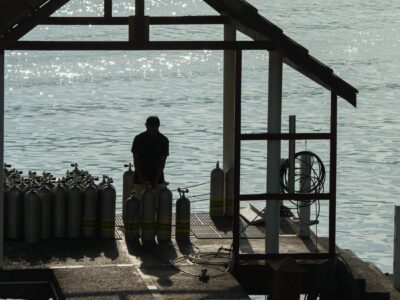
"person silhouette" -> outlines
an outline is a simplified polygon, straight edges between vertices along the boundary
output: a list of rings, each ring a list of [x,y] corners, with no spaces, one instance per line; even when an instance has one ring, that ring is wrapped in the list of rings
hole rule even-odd
[[[165,181],[164,172],[167,157],[169,154],[169,139],[159,131],[160,121],[157,116],[149,116],[146,121],[145,125],[147,130],[137,135],[136,135],[133,141],[131,151],[133,155],[134,169],[135,167],[134,178],[134,187],[136,196],[140,199],[143,188],[146,183],[150,183],[154,189],[158,189]]]

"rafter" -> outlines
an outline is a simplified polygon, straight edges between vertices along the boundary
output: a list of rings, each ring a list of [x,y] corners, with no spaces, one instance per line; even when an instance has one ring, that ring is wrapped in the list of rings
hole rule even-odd
[[[43,5],[38,9],[33,11],[33,13],[21,22],[14,27],[7,33],[4,36],[0,41],[0,49],[5,49],[9,47],[17,41],[23,36],[35,27],[39,23],[55,12],[58,9],[68,2],[70,0],[49,0]]]

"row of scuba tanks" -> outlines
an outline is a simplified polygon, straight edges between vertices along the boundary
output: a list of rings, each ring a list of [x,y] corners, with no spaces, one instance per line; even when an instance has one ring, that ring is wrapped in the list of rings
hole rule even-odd
[[[172,193],[168,188],[166,183],[153,187],[148,183],[141,185],[135,185],[133,182],[134,173],[131,164],[124,166],[129,168],[123,175],[123,216],[126,240],[137,241],[141,238],[142,243],[150,242],[154,242],[156,235],[159,242],[171,240],[172,231]],[[184,195],[189,191],[186,189],[178,189],[180,197],[176,202],[176,213],[175,236],[176,240],[189,240],[190,232],[190,200]]]
[[[109,238],[114,238],[115,230],[115,217],[116,193],[112,179],[103,174],[103,179],[99,184],[95,184],[96,178],[90,175],[88,171],[78,169],[78,164],[71,164],[73,170],[68,170],[64,177],[57,179],[49,173],[44,172],[40,175],[30,171],[25,178],[22,172],[16,169],[11,169],[10,165],[4,165],[5,232],[6,238],[14,240],[24,239],[28,243],[37,243],[41,240],[55,238],[92,238],[96,237]]]

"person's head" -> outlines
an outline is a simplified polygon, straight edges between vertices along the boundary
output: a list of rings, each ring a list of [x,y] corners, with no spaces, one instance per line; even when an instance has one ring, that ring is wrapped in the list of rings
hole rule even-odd
[[[159,132],[160,121],[158,117],[156,116],[149,116],[146,121],[145,126],[146,124],[147,131],[150,135],[154,136],[155,135]]]

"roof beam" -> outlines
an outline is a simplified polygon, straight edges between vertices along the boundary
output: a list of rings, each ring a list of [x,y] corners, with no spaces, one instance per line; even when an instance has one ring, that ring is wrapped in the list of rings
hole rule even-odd
[[[49,51],[59,51],[68,50],[83,51],[88,50],[93,51],[97,50],[101,51],[118,50],[200,50],[234,50],[238,49],[255,50],[273,50],[274,46],[272,42],[268,41],[263,41],[259,42],[253,41],[234,41],[230,42],[218,41],[153,41],[138,45],[132,42],[118,41],[107,42],[103,41],[60,41],[56,42],[48,41],[20,41],[5,49],[8,50],[26,50]]]
[[[191,25],[189,24],[197,25],[202,24],[207,25],[222,24],[226,24],[230,23],[229,17],[225,16],[172,16],[168,17],[160,16],[155,17],[149,16],[150,25]],[[129,17],[50,17],[39,23],[42,25],[128,25],[128,21]]]
[[[35,27],[38,23],[47,18],[52,14],[58,9],[68,2],[70,0],[49,0],[42,6],[36,10],[29,16],[16,26],[9,31],[9,32],[4,35],[3,39],[0,40],[0,49],[5,49],[9,47],[17,41],[23,36]]]

